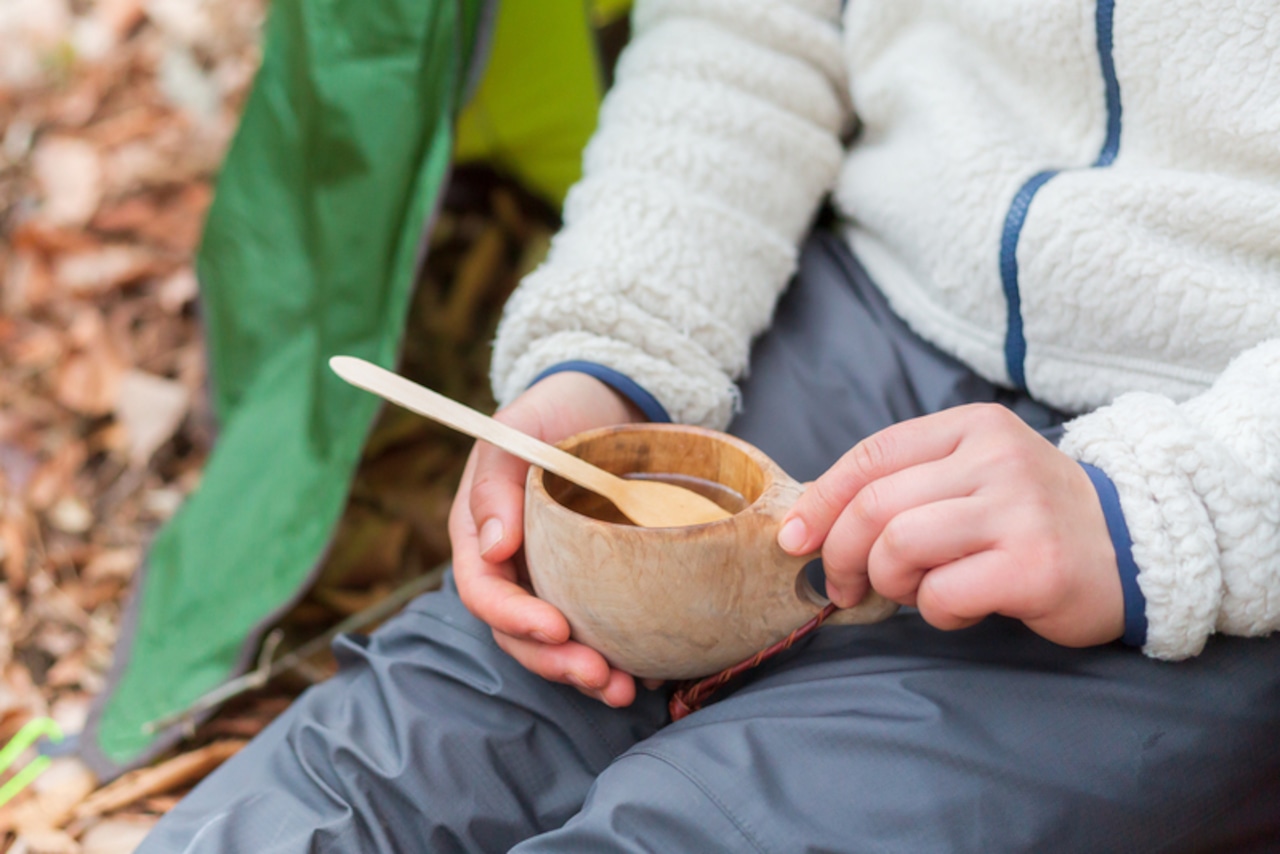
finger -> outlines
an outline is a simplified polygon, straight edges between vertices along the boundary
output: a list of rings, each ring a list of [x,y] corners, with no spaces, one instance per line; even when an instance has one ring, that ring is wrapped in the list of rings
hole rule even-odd
[[[868,484],[914,466],[942,459],[953,453],[963,434],[960,428],[964,420],[954,409],[895,424],[859,442],[829,469],[809,486],[784,519],[779,536],[779,545],[791,554],[808,554],[818,549],[841,512]]]
[[[1007,603],[1018,596],[1018,578],[1026,574],[1018,572],[1006,552],[994,549],[971,554],[927,572],[921,580],[916,595],[916,605],[922,617],[930,624],[944,630],[953,630],[967,627],[994,613],[1006,613]]]
[[[556,608],[532,595],[517,582],[517,570],[513,561],[490,561],[481,556],[476,527],[470,513],[469,491],[474,458],[468,462],[450,515],[449,529],[452,542],[454,575],[460,597],[465,605],[475,616],[496,629],[508,634],[536,639],[551,643],[561,643],[569,638],[568,622]]]
[[[524,486],[529,464],[484,442],[478,442],[473,453],[475,467],[470,489],[470,508],[476,527],[479,553],[492,562],[506,560],[517,552],[522,542]]]
[[[635,700],[635,682],[631,676],[610,666],[600,654],[579,643],[543,644],[495,632],[494,637],[499,646],[527,669],[549,680],[571,685],[586,694],[614,707],[630,705]]]
[[[917,604],[917,589],[929,571],[991,548],[1000,532],[993,530],[991,502],[979,498],[963,497],[924,504],[896,515],[886,526],[870,548],[867,560],[867,573],[871,586],[887,598],[908,605]]]
[[[874,544],[881,538],[887,526],[909,511],[971,494],[977,485],[975,475],[952,457],[915,466],[868,483],[841,511],[824,540],[822,551],[829,592],[835,591],[832,600],[842,605],[858,591],[865,592],[869,556]],[[871,584],[886,595],[891,595],[877,586],[873,578]]]

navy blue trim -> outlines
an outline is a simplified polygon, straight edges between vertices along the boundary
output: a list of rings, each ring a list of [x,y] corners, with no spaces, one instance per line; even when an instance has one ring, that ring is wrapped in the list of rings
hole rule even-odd
[[[529,384],[532,385],[552,374],[569,371],[583,373],[594,377],[629,399],[646,417],[650,422],[661,423],[670,423],[672,419],[661,403],[649,392],[628,376],[604,365],[583,360],[572,360],[553,365],[542,372]]]
[[[1048,170],[1035,174],[1023,185],[1015,196],[1006,217],[1001,237],[1000,270],[1003,288],[1007,303],[1007,325],[1005,345],[1005,359],[1010,381],[1015,387],[1022,390],[1026,390],[1025,371],[1026,345],[1023,328],[1018,277],[1017,247],[1032,199],[1041,187],[1059,173],[1055,170]]]
[[[1103,145],[1092,167],[1099,168],[1110,166],[1118,155],[1120,143],[1122,114],[1119,83],[1115,67],[1113,50],[1114,0],[1097,0],[1095,21],[1097,34],[1097,44],[1105,90],[1107,117],[1107,130]]]
[[[1123,592],[1125,627],[1123,643],[1139,648],[1145,645],[1148,631],[1148,623],[1145,611],[1146,601],[1137,580],[1139,570],[1132,554],[1132,541],[1120,504],[1117,490],[1110,478],[1103,471],[1092,465],[1081,463],[1098,495],[1115,552]]]
[[[1014,196],[1005,220],[1000,247],[1000,269],[1002,284],[1007,303],[1007,324],[1005,344],[1005,362],[1010,381],[1017,389],[1026,391],[1025,364],[1027,348],[1023,327],[1018,276],[1017,248],[1031,203],[1037,192],[1062,170],[1048,169],[1039,172],[1026,181]],[[1119,154],[1122,124],[1121,94],[1114,59],[1114,22],[1115,0],[1097,0],[1095,18],[1096,36],[1101,75],[1103,79],[1106,115],[1106,133],[1099,154],[1089,168],[1104,168],[1112,165]]]

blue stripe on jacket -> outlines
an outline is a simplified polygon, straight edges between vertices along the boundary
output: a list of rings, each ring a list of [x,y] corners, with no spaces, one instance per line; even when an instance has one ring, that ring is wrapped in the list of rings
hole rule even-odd
[[[1037,192],[1062,170],[1045,169],[1030,177],[1014,196],[1005,219],[1000,248],[1000,272],[1007,305],[1007,324],[1005,346],[1005,360],[1010,382],[1019,389],[1026,390],[1025,363],[1027,346],[1024,334],[1018,275],[1017,249],[1030,206]],[[1089,168],[1105,168],[1113,163],[1119,153],[1122,113],[1120,91],[1113,55],[1113,29],[1115,0],[1098,0],[1095,18],[1097,45],[1103,82],[1107,117],[1105,138],[1097,158]]]

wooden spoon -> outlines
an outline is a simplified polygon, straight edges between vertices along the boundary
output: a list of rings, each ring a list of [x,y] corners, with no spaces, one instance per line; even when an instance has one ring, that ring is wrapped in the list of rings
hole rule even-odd
[[[627,480],[599,468],[575,456],[367,361],[349,356],[334,356],[329,362],[331,369],[345,381],[410,410],[478,439],[483,440],[607,499],[636,524],[645,527],[676,527],[701,524],[728,518],[731,514],[711,500],[682,486],[649,480]]]

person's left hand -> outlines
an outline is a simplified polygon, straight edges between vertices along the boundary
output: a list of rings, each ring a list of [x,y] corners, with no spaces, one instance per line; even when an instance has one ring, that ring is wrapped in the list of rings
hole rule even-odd
[[[976,403],[899,423],[860,442],[808,488],[784,519],[778,541],[787,552],[801,556],[821,549],[830,600],[845,608],[858,603],[870,587],[900,604],[916,606],[925,620],[941,629],[965,628],[994,613],[1016,618],[1047,639],[1066,646],[1087,646],[1117,640],[1124,632],[1124,604],[1115,553],[1096,492],[1085,470],[1002,406]]]

